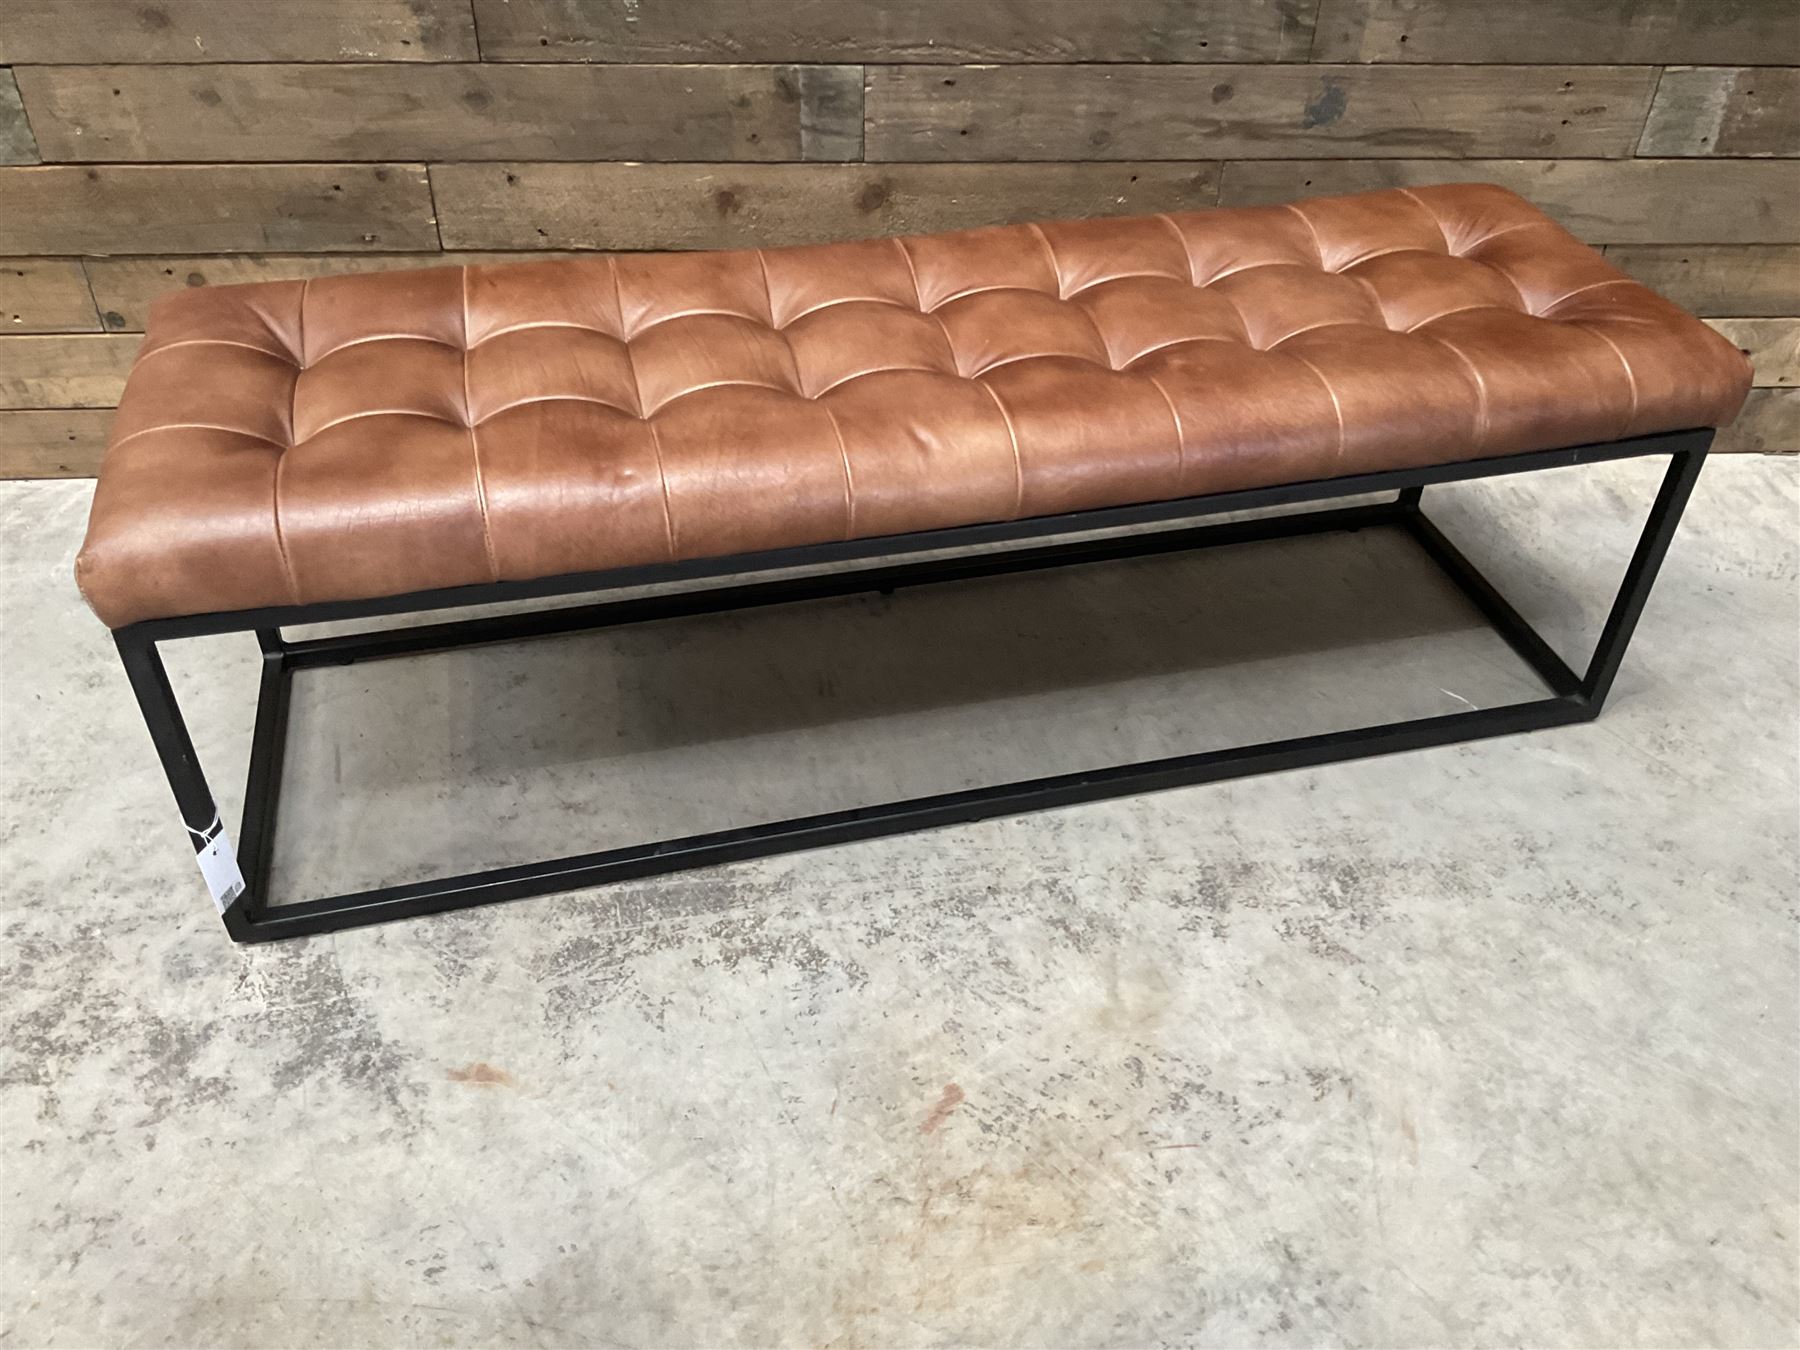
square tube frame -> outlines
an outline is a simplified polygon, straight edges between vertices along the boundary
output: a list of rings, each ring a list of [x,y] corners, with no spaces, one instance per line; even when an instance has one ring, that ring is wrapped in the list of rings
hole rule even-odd
[[[1593,719],[1603,705],[1715,433],[1701,428],[1583,446],[1076,513],[542,579],[449,588],[371,600],[276,607],[144,621],[116,630],[114,639],[195,850],[202,850],[220,818],[157,649],[160,642],[237,631],[255,632],[263,657],[238,855],[247,887],[222,913],[227,932],[238,943],[277,940],[816,847],[1149,791],[1455,743]],[[297,671],[664,619],[1090,562],[1370,527],[1396,527],[1414,539],[1549,690],[1547,698],[995,785],[295,902],[272,903],[268,894],[292,679]],[[1668,468],[1585,672],[1576,674],[1423,512],[1426,486],[1648,455],[1668,455]],[[282,627],[585,594],[690,580],[727,582],[692,590],[292,641],[282,638]],[[1174,522],[1168,529],[943,557],[906,558],[940,550],[1043,540],[1076,532]],[[1390,501],[1195,524],[1198,518],[1392,491]],[[758,577],[770,571],[877,560],[873,566],[810,575]]]

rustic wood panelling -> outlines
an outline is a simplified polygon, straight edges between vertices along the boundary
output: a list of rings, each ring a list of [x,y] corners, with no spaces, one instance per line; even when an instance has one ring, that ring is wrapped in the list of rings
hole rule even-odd
[[[1800,156],[1800,69],[1702,68],[1666,70],[1662,76],[1637,153],[1647,156]],[[1796,4],[1792,15],[1795,26],[1800,28],[1800,6]]]
[[[1735,344],[1752,362],[1756,387],[1800,387],[1800,318],[1719,318],[1708,320],[1709,324]]]
[[[1563,221],[1572,231],[1591,242],[1641,243],[1645,242],[1800,243],[1800,174],[1792,163],[1758,160],[1733,162],[1710,160],[1481,160],[1398,160],[1235,161],[1224,165],[1220,197],[1223,205],[1264,204],[1308,195],[1458,181],[1491,181],[1511,187]]]
[[[446,247],[475,249],[556,248],[650,249],[767,246],[896,233],[918,232],[1032,218],[1136,213],[1212,205],[1216,194],[1218,166],[1204,163],[1128,163],[1120,164],[896,165],[787,165],[773,166],[550,164],[433,166],[433,183]]]
[[[39,157],[12,71],[0,67],[0,164],[26,164],[38,162]]]
[[[483,58],[513,61],[572,60],[601,62],[840,61],[877,63],[1135,61],[1159,62],[1304,60],[1310,47],[1316,0],[981,0],[977,3],[917,0],[858,3],[848,0],[638,0],[634,3],[596,3],[592,0],[474,0]]]
[[[109,66],[29,67],[18,72],[44,157],[51,161],[250,161],[450,159],[844,160],[858,154],[861,136],[861,71],[852,67],[736,66],[418,65],[278,64],[245,66]]]
[[[0,60],[28,63],[307,61],[432,61],[476,59],[477,51],[468,0],[6,0],[0,7]]]
[[[111,410],[50,409],[22,411],[0,411],[0,478],[90,477],[97,473],[112,418]]]
[[[1731,426],[1721,431],[1713,446],[1715,451],[1763,453],[1793,453],[1800,450],[1800,389],[1782,388],[1753,388],[1740,416]]]
[[[81,334],[77,335],[0,336],[0,409],[113,407],[116,403],[139,342],[134,335]]]
[[[1604,248],[1607,259],[1626,273],[1696,313],[1708,316],[1771,316],[1800,315],[1800,246],[1616,244]]]
[[[1643,124],[1657,75],[1650,67],[1501,67],[1465,68],[1386,66],[1081,66],[986,67],[904,66],[869,69],[865,155],[870,161],[1319,157],[1616,156],[1630,154]],[[55,153],[40,130],[45,154]]]
[[[0,255],[22,255],[269,251],[389,251],[434,248],[438,244],[425,170],[417,165],[284,165],[172,166],[112,165],[93,167],[0,168]]]
[[[94,332],[101,327],[82,263],[72,259],[0,259],[0,335],[39,333]]]
[[[0,474],[92,472],[126,352],[156,296],[179,287],[537,256],[564,250],[766,246],[1044,218],[1258,203],[1369,187],[1489,179],[1536,199],[1629,273],[1701,314],[1752,355],[1759,383],[1743,422],[1718,447],[1800,450],[1800,163],[1800,0],[906,0],[0,0],[0,245],[0,400],[0,440]]]
[[[160,296],[185,287],[274,281],[326,275],[422,268],[450,265],[517,262],[577,256],[573,253],[550,251],[510,252],[451,252],[440,253],[307,255],[303,254],[197,256],[90,259],[84,264],[105,329],[118,332],[142,332],[149,305]],[[4,295],[5,264],[0,262],[0,295]]]
[[[1567,63],[1800,64],[1800,30],[1792,0],[1503,0],[1321,0],[1311,59],[1326,61],[1486,63]]]

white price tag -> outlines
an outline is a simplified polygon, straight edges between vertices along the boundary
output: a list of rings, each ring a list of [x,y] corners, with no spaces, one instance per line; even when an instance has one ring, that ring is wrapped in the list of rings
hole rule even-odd
[[[247,888],[223,823],[215,822],[217,829],[195,856],[217,909],[221,915]]]

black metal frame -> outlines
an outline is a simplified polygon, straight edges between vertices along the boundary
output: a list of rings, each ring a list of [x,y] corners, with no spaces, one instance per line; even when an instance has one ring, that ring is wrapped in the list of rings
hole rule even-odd
[[[1593,445],[1054,516],[530,581],[460,587],[364,601],[292,606],[146,621],[116,631],[116,644],[197,853],[216,830],[218,813],[157,650],[161,641],[237,631],[255,632],[263,660],[238,857],[248,886],[222,913],[229,935],[240,943],[280,939],[795,850],[1147,791],[1458,742],[1588,720],[1599,714],[1714,434],[1703,428]],[[668,618],[1110,559],[1375,526],[1399,527],[1417,541],[1547,687],[1549,696],[1531,701],[985,787],[299,902],[272,904],[267,896],[292,677],[295,671]],[[1671,461],[1586,671],[1576,674],[1422,511],[1426,486],[1645,455],[1669,455]],[[283,640],[282,627],[622,589],[678,581],[736,579],[795,568],[879,559],[874,567],[749,580],[679,592],[296,641]],[[1388,501],[967,554],[908,560],[905,555],[998,544],[1387,492]]]

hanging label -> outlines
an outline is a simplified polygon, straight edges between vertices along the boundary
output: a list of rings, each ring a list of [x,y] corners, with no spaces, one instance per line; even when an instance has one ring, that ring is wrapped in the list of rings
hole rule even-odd
[[[230,841],[222,823],[215,821],[216,832],[209,830],[204,846],[197,852],[196,858],[217,910],[221,915],[247,888]]]

